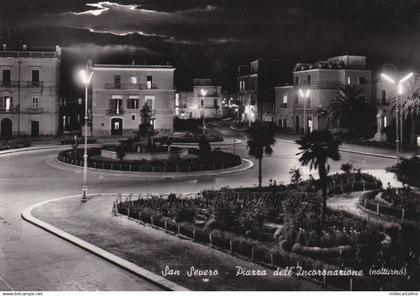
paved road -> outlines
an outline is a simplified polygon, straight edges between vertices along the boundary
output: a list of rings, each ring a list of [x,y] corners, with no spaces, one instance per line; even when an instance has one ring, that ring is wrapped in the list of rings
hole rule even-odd
[[[52,167],[46,163],[56,156],[56,150],[17,153],[0,156],[0,290],[140,290],[155,289],[151,285],[112,265],[26,222],[19,217],[23,209],[33,204],[47,199],[76,194],[81,191],[82,171],[77,168],[73,170],[60,170]],[[251,186],[257,183],[257,166],[252,169],[227,176],[200,177],[187,180],[147,180],[137,177],[130,178],[104,175],[99,172],[89,173],[89,192],[94,193],[135,192],[169,192],[189,192],[207,188],[226,186]],[[288,170],[294,166],[299,166],[296,156],[297,146],[290,143],[278,142],[271,157],[263,158],[263,182],[267,183],[270,178],[287,183],[289,179]],[[390,165],[393,160],[347,153],[342,153],[342,161],[351,161],[355,166],[383,176],[383,168]],[[243,156],[247,155],[245,141],[235,147],[237,153]],[[227,129],[222,129],[221,133],[228,137],[233,136],[241,139],[241,135]],[[339,170],[341,162],[331,164],[331,171]],[[305,168],[305,175],[310,172]],[[233,145],[227,149],[233,150]]]

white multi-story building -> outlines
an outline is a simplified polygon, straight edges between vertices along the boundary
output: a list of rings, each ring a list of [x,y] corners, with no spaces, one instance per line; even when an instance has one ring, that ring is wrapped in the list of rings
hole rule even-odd
[[[92,133],[94,136],[107,135],[125,135],[130,136],[138,127],[141,122],[140,111],[145,104],[147,104],[152,113],[153,123],[154,129],[162,133],[168,132],[172,132],[173,128],[174,104],[175,93],[174,86],[174,74],[175,68],[169,65],[104,65],[98,64],[93,66],[92,87]]]
[[[203,116],[206,118],[219,118],[223,116],[223,107],[222,86],[213,85],[211,79],[193,79],[193,90],[189,92],[178,92],[175,99],[175,113],[180,119],[197,118],[202,118]]]
[[[28,49],[25,44],[20,51],[9,50],[4,43],[0,52],[0,139],[7,139],[16,136],[31,136],[36,137],[42,135],[57,135],[59,128],[59,73],[61,50],[57,45],[56,50],[36,50]]]
[[[366,96],[367,100],[371,99],[372,88],[371,81],[371,70],[367,69],[366,60],[365,56],[354,56],[346,55],[331,58],[311,64],[296,63],[293,73],[293,85],[275,87],[275,106],[276,122],[280,128],[291,132],[302,133],[306,124],[307,132],[323,127],[334,128],[339,128],[339,123],[335,122],[327,122],[327,119],[319,116],[318,110],[327,108],[330,100],[336,96],[339,88],[347,84],[353,84],[360,85],[362,91],[362,95]],[[299,95],[299,88],[305,93],[310,89],[310,95],[306,98]]]

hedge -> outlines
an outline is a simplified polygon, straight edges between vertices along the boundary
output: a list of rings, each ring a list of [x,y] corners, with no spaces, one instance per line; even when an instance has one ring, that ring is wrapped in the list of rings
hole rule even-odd
[[[213,151],[214,160],[203,161],[199,159],[189,159],[181,160],[153,161],[137,160],[133,161],[117,160],[96,160],[92,159],[92,156],[100,154],[100,148],[88,148],[88,167],[99,169],[138,172],[190,172],[208,170],[217,170],[230,168],[241,165],[242,162],[240,157],[236,155],[220,151]],[[65,163],[74,165],[83,166],[83,149],[79,148],[76,151],[70,150],[61,151],[58,155],[58,160]]]

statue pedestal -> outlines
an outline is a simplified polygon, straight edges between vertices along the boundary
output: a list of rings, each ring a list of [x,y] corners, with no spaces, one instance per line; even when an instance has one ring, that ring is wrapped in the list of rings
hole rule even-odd
[[[381,109],[379,109],[376,117],[377,119],[377,131],[374,137],[374,140],[380,142],[386,141],[386,135],[384,132],[384,116],[385,118],[384,111]]]

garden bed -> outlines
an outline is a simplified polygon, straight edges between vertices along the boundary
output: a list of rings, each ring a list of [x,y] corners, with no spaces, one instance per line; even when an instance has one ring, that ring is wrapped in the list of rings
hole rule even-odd
[[[31,144],[28,140],[22,139],[14,139],[12,140],[4,140],[0,141],[0,151],[23,148],[31,146]]]
[[[101,148],[88,148],[88,167],[99,169],[124,171],[139,172],[161,172],[165,173],[170,172],[189,172],[213,170],[227,169],[241,165],[242,161],[239,156],[221,151],[212,151],[207,159],[200,159],[197,155],[197,149],[189,149],[190,154],[194,157],[184,159],[152,160],[128,160],[110,159],[101,157]],[[81,149],[61,151],[58,155],[58,160],[65,163],[74,165],[83,166],[83,150]]]
[[[335,270],[341,267],[366,269],[372,266],[373,253],[377,251],[377,243],[385,239],[381,229],[367,226],[367,222],[340,211],[328,211],[325,231],[319,237],[316,231],[316,217],[319,212],[320,197],[317,192],[300,191],[308,185],[304,182],[298,186],[285,185],[266,187],[261,191],[255,188],[246,188],[203,191],[197,199],[183,199],[174,195],[165,198],[153,197],[149,200],[117,200],[115,211],[172,234],[179,235],[197,242],[211,246],[273,268],[299,265],[305,269]],[[355,281],[354,286],[363,289],[378,289],[379,284],[371,279],[369,284],[363,276]],[[328,278],[329,283],[339,288],[346,288],[349,282]],[[323,252],[308,252],[308,249],[324,248]],[[299,252],[296,244],[306,247],[306,252]],[[271,225],[284,225],[277,229]],[[322,276],[314,278],[318,280],[323,280]],[[284,243],[280,247],[280,239]]]
[[[383,215],[392,217],[401,221],[407,220],[420,221],[420,194],[409,188],[405,187],[406,188],[388,188],[384,190],[377,190],[363,194],[359,200],[359,206],[379,215]]]

